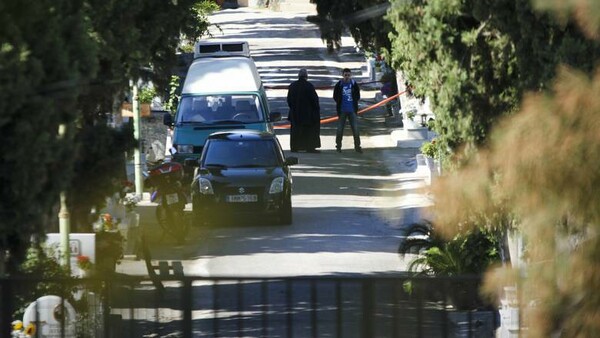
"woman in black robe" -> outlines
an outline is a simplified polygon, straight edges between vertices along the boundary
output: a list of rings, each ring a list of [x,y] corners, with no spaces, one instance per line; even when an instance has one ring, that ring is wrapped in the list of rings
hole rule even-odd
[[[320,134],[320,113],[319,98],[313,85],[307,81],[308,75],[306,69],[300,69],[298,76],[298,80],[291,83],[288,89],[287,100],[289,108],[288,120],[291,122],[290,137],[290,148],[293,153],[302,150],[309,152],[320,152],[316,149],[321,147]]]

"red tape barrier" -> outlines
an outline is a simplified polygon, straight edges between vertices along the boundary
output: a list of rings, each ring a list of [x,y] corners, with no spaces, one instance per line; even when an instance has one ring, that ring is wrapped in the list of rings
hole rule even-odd
[[[362,114],[366,112],[381,106],[396,98],[405,93],[407,91],[403,91],[376,103],[376,104],[369,106],[363,109],[358,111],[357,114]],[[320,124],[324,124],[333,122],[339,120],[338,116],[334,116],[330,117],[320,119]],[[289,122],[286,122],[288,123],[273,126],[276,129],[289,129],[291,126]]]

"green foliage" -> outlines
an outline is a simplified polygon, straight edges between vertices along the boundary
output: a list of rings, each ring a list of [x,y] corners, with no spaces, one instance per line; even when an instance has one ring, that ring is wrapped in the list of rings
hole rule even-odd
[[[591,71],[596,56],[600,54],[600,44],[587,39],[570,25],[560,25],[552,18],[544,14],[534,13],[528,1],[512,0],[474,2],[465,0],[441,1],[414,1],[394,0],[387,18],[396,30],[390,34],[394,68],[402,70],[407,78],[414,86],[416,95],[429,97],[436,115],[436,131],[440,136],[439,141],[454,150],[463,144],[480,145],[486,142],[490,130],[500,117],[514,113],[526,90],[536,91],[545,88],[556,72],[556,66],[560,63],[566,63],[586,71]]]
[[[484,229],[478,229],[471,232],[467,232],[457,235],[453,239],[438,246],[434,246],[426,250],[424,254],[412,260],[408,267],[409,271],[415,272],[415,276],[438,276],[463,277],[473,275],[482,275],[492,264],[499,262],[498,243],[495,237]],[[457,279],[451,280],[447,290],[450,303],[459,310],[467,310],[484,306],[485,302],[479,297],[479,281],[475,281]],[[412,293],[415,288],[426,288],[426,285],[422,285],[413,280],[409,280],[402,284],[406,293]]]
[[[180,96],[177,92],[180,92],[180,77],[175,75],[174,74],[171,78],[169,85],[169,92],[167,100],[166,99],[165,109],[173,113],[176,111]]]
[[[436,124],[435,119],[429,119],[427,122],[427,126],[428,130],[435,130],[435,128]]]
[[[600,327],[598,322],[587,320],[597,314],[600,307],[600,299],[597,295],[600,260],[600,193],[600,171],[597,164],[600,160],[599,115],[600,107],[600,70],[596,70],[594,77],[565,67],[560,69],[559,74],[551,91],[534,95],[528,95],[523,104],[522,111],[503,122],[492,135],[488,149],[471,159],[458,171],[439,180],[434,188],[436,222],[445,232],[458,233],[470,227],[468,220],[476,213],[499,220],[479,224],[502,224],[501,217],[513,215],[517,221],[513,224],[526,240],[527,254],[525,264],[512,268],[508,265],[486,277],[485,287],[489,293],[497,296],[496,291],[507,285],[519,285],[521,297],[519,304],[525,321],[522,325],[535,337],[548,337],[559,330],[563,336],[577,336],[594,337]]]
[[[483,230],[479,230],[472,232],[458,235],[451,240],[439,247],[433,247],[427,250],[424,255],[412,260],[409,266],[409,270],[417,272],[417,274],[426,275],[456,276],[468,274],[482,274],[492,264],[499,261],[498,246],[497,240],[490,234]]]
[[[126,179],[125,166],[125,151],[132,148],[135,141],[133,137],[132,128],[128,125],[121,129],[115,129],[105,125],[87,126],[79,131],[76,141],[80,145],[79,152],[80,160],[75,164],[76,175],[73,180],[73,185],[69,193],[69,200],[73,202],[70,209],[73,226],[82,231],[91,232],[92,216],[89,211],[93,208],[100,210],[105,204],[105,198],[121,190],[120,182]]]
[[[422,144],[420,149],[422,154],[423,154],[428,157],[435,158],[439,158],[441,154],[441,150],[439,148],[439,144],[435,139],[430,142],[425,142]]]
[[[312,19],[312,21],[318,24],[321,32],[321,38],[326,41],[330,51],[338,50],[341,45],[341,40],[342,32],[347,28],[354,39],[358,46],[367,51],[376,52],[382,49],[390,50],[390,41],[387,34],[392,30],[390,23],[381,19],[385,13],[380,10],[381,6],[390,2],[387,0],[313,0],[317,7],[318,17]],[[367,13],[361,12],[365,15],[357,16],[356,13],[365,10]]]
[[[72,177],[73,153],[75,149],[72,139],[75,131],[70,123],[77,117],[76,98],[81,91],[79,84],[90,78],[98,66],[92,55],[97,51],[87,33],[90,26],[83,14],[82,4],[64,0],[58,0],[51,3],[41,2],[2,1],[0,13],[0,133],[2,140],[0,148],[4,158],[0,167],[0,192],[3,201],[0,205],[0,250],[10,252],[9,270],[16,270],[24,255],[32,234],[40,234],[47,230],[48,219],[58,201],[59,192],[65,188]],[[60,137],[58,132],[60,125],[64,125],[66,132]]]
[[[0,192],[4,201],[0,206],[0,251],[9,250],[9,270],[15,271],[29,246],[31,235],[42,234],[56,226],[56,216],[59,193],[68,189],[70,211],[75,217],[73,230],[85,230],[86,216],[90,206],[101,202],[104,194],[110,194],[111,181],[120,175],[114,172],[124,168],[121,154],[133,145],[124,133],[105,131],[106,126],[128,89],[130,79],[142,78],[152,81],[159,90],[167,87],[176,58],[175,52],[183,40],[193,41],[206,33],[209,23],[206,16],[217,7],[212,0],[149,1],[127,0],[110,2],[89,0],[75,1],[65,0],[26,2],[18,0],[4,0],[0,6],[0,128],[3,162],[0,166]],[[59,126],[63,126],[64,133],[59,135]],[[146,71],[150,65],[153,72]]]
[[[154,87],[146,86],[140,89],[138,93],[138,99],[140,103],[151,103],[154,98],[157,94],[156,95],[156,90]]]
[[[72,295],[69,288],[60,281],[70,278],[70,273],[66,267],[60,265],[53,256],[49,256],[45,251],[38,247],[30,247],[26,253],[26,258],[15,273],[15,275],[28,279],[33,279],[36,283],[23,283],[21,287],[17,287],[15,291],[14,302],[15,312],[12,318],[21,318],[27,306],[38,298],[45,295],[62,295],[68,298],[71,303]],[[52,247],[47,250],[52,253]]]

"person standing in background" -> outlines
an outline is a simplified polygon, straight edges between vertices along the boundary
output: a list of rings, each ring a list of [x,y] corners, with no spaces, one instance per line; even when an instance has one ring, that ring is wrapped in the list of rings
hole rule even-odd
[[[287,101],[289,108],[288,119],[291,125],[290,134],[290,150],[294,152],[305,150],[312,153],[316,153],[321,152],[316,149],[321,147],[320,134],[320,111],[319,98],[313,85],[308,80],[307,69],[300,69],[297,81],[292,82],[288,88]]]
[[[347,118],[348,119],[352,132],[354,140],[354,148],[357,153],[362,153],[359,129],[358,128],[357,114],[358,110],[358,102],[360,99],[360,89],[357,83],[351,77],[351,73],[350,69],[346,68],[342,70],[343,78],[335,85],[334,89],[333,98],[336,103],[336,107],[338,118],[338,124],[336,132],[336,148],[337,152],[341,152],[341,148],[344,129]]]
[[[391,72],[387,72],[381,77],[382,86],[380,90],[383,98],[386,99],[395,95],[398,94],[398,91],[395,74]],[[390,117],[394,116],[394,110],[396,110],[396,105],[400,102],[397,98],[393,100],[388,102],[387,102],[385,106],[387,114]]]

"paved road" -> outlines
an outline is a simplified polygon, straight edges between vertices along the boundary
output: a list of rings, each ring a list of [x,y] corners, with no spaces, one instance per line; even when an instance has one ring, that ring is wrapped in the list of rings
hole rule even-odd
[[[226,275],[318,275],[342,273],[359,273],[392,272],[405,270],[406,262],[397,258],[396,249],[402,235],[401,226],[414,221],[417,209],[429,202],[419,189],[423,180],[414,175],[414,155],[419,151],[414,148],[396,147],[402,142],[389,136],[395,128],[379,108],[361,115],[360,122],[364,154],[354,153],[350,131],[345,132],[342,155],[334,151],[335,123],[322,125],[322,154],[295,153],[301,163],[294,167],[294,225],[287,227],[276,227],[259,224],[243,224],[233,227],[210,229],[194,229],[186,245],[176,246],[157,232],[151,203],[138,207],[142,216],[142,224],[148,232],[154,260],[181,260],[187,275],[219,276]],[[249,41],[252,53],[266,86],[285,86],[295,79],[299,67],[308,67],[310,80],[318,86],[326,86],[335,83],[342,68],[353,68],[357,81],[367,81],[364,71],[364,58],[356,53],[351,39],[345,36],[341,53],[334,55],[328,54],[315,26],[305,21],[304,15],[292,14],[285,15],[267,10],[241,8],[236,10],[222,10],[210,19],[221,28],[213,32],[215,37],[223,39],[245,39]],[[268,94],[272,109],[288,114],[284,99],[286,89],[269,89]],[[143,262],[126,259],[118,266],[119,271],[136,274],[146,274]],[[322,90],[320,95],[324,116],[333,115],[332,90]],[[362,106],[368,106],[376,91],[365,85]],[[289,136],[287,129],[279,129],[277,133],[284,148],[288,150]]]
[[[275,226],[259,221],[241,220],[234,225],[208,229],[194,228],[186,245],[178,245],[166,238],[161,238],[154,217],[154,207],[150,202],[138,205],[142,226],[147,234],[154,260],[181,263],[186,276],[282,277],[291,276],[332,276],[397,275],[406,269],[407,260],[400,259],[396,252],[403,226],[416,220],[419,210],[430,202],[423,190],[423,180],[414,173],[417,148],[403,147],[411,143],[391,136],[397,130],[393,120],[386,119],[383,109],[375,109],[364,114],[360,119],[364,154],[353,152],[352,138],[348,129],[341,154],[334,151],[335,124],[322,125],[322,153],[288,153],[289,135],[287,129],[278,129],[277,134],[288,155],[298,156],[299,164],[294,167],[293,226]],[[318,319],[320,336],[332,336],[336,325],[343,324],[343,337],[358,337],[363,328],[358,317],[365,315],[360,284],[344,284],[341,288],[342,298],[333,297],[336,290],[330,281],[312,287],[310,283],[299,283],[290,288],[282,282],[267,285],[246,281],[242,290],[237,283],[221,283],[217,289],[209,283],[194,283],[192,300],[194,331],[200,336],[218,326],[222,336],[236,336],[241,326],[248,336],[258,336],[257,331],[267,322],[272,337],[284,336],[291,330],[299,337],[314,335],[315,325],[310,321]],[[247,40],[264,82],[268,88],[285,86],[295,79],[299,68],[304,67],[309,70],[309,79],[317,86],[332,86],[343,68],[352,68],[358,81],[367,81],[362,56],[356,53],[350,38],[344,37],[341,53],[334,55],[327,54],[316,27],[306,22],[303,15],[275,13],[267,10],[238,9],[221,11],[211,17],[211,21],[218,24],[224,35],[215,29],[214,37]],[[169,288],[160,302],[148,304],[149,291],[139,291],[123,307],[135,306],[136,328],[148,333],[168,333],[178,330],[170,327],[181,316],[179,288]],[[287,116],[286,89],[267,89],[271,108]],[[144,263],[128,257],[116,268],[121,273],[147,275]],[[334,116],[330,89],[319,90],[324,116]],[[376,304],[386,303],[391,292],[397,292],[388,285],[378,287]],[[377,90],[364,85],[362,107],[369,105]],[[334,304],[339,301],[345,304],[345,316],[337,322]],[[389,308],[374,311],[387,318],[392,315]],[[387,320],[377,330],[388,330],[394,321]],[[404,315],[404,325],[414,319],[414,313]],[[260,314],[264,306],[268,307],[270,315]],[[120,312],[126,319],[131,313],[125,309]],[[295,317],[290,320],[290,303]],[[210,309],[220,309],[218,315]]]

